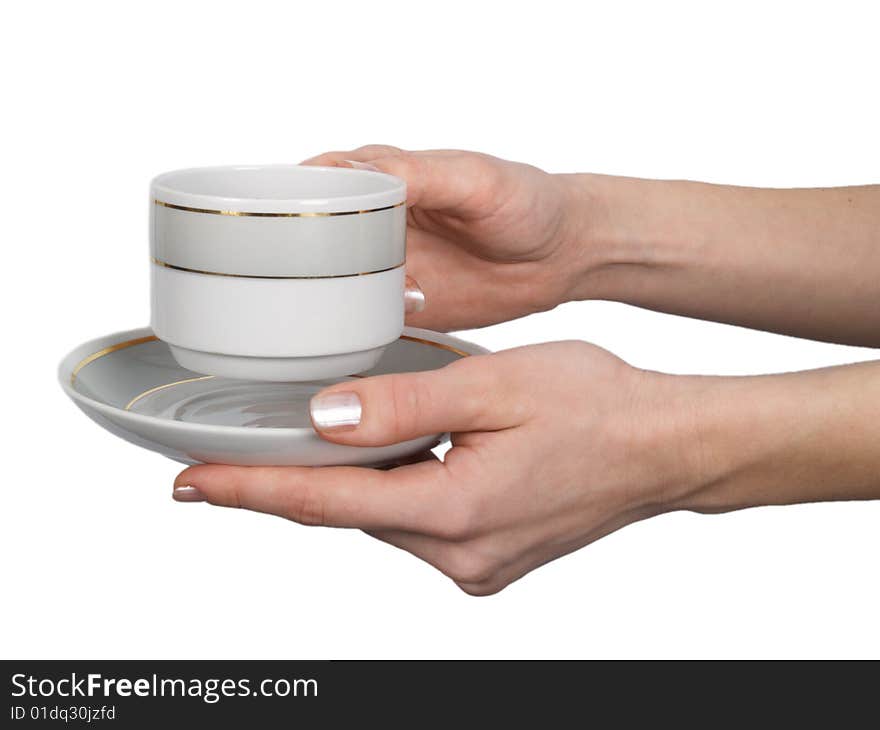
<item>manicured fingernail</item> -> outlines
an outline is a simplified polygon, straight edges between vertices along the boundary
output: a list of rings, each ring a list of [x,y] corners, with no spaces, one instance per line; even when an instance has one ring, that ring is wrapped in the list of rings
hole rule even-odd
[[[426,299],[424,293],[416,281],[411,277],[407,276],[404,295],[405,311],[408,314],[424,311],[426,304]]]
[[[180,502],[204,502],[207,498],[198,488],[187,485],[183,485],[181,486],[175,486],[173,490],[173,500]]]
[[[381,172],[378,168],[373,165],[369,163],[352,160],[344,160],[348,165],[355,169],[367,170],[372,171]]]
[[[322,431],[338,431],[354,429],[361,422],[361,402],[359,397],[356,393],[348,391],[339,391],[328,393],[319,393],[312,398],[310,404],[311,417],[315,427]]]

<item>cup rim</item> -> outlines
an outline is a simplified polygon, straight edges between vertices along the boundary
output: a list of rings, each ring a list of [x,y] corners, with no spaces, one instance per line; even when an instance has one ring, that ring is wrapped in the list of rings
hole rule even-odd
[[[230,165],[184,168],[163,173],[152,179],[150,189],[153,203],[196,212],[234,213],[238,214],[361,213],[387,209],[405,203],[407,186],[403,179],[382,172],[341,167],[275,164],[258,165]],[[254,189],[254,173],[267,178],[260,183],[269,191],[278,189],[263,196],[236,193],[236,182],[249,191]],[[334,185],[338,185],[339,193],[334,192]],[[250,179],[236,181],[234,177]]]

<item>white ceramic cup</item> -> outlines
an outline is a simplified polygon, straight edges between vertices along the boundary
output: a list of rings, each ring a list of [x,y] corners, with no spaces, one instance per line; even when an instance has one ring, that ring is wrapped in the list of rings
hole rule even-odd
[[[375,366],[385,347],[401,335],[404,319],[406,188],[404,180],[379,172],[329,167],[273,165],[199,168],[169,172],[155,177],[151,186],[152,328],[182,366],[201,373],[256,380],[306,380],[354,374]]]

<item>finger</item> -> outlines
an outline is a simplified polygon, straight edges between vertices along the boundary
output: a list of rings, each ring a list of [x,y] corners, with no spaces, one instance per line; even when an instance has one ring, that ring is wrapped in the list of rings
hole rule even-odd
[[[405,281],[404,299],[405,311],[407,315],[415,314],[424,310],[426,305],[426,298],[424,292],[413,277],[407,275]]]
[[[487,302],[504,302],[509,300],[511,287],[523,288],[523,281],[503,276],[497,264],[479,259],[470,252],[428,232],[410,227],[407,232],[407,272],[417,280],[424,294],[426,305],[423,311],[407,314],[407,325],[443,331],[470,328],[498,321],[499,311],[495,306],[487,306]]]
[[[299,164],[307,165],[330,166],[345,166],[348,161],[366,162],[379,157],[388,157],[404,153],[401,149],[390,145],[370,144],[353,150],[343,151],[334,151],[326,152],[303,161]]]
[[[329,152],[307,160],[302,164],[338,166],[351,166],[349,162],[367,163],[377,170],[403,178],[407,184],[407,206],[416,206],[429,210],[452,211],[462,218],[485,216],[488,208],[494,208],[503,176],[502,161],[484,154],[453,150],[404,151],[398,148],[381,145],[370,145],[346,152]]]
[[[461,217],[485,215],[491,197],[497,193],[501,176],[499,161],[489,156],[470,152],[429,150],[416,152],[399,151],[366,159],[352,158],[359,162],[365,162],[380,171],[403,178],[407,184],[407,206],[412,207],[416,206],[429,210],[453,211]]]
[[[318,393],[311,399],[310,412],[313,425],[321,436],[335,442],[362,446],[391,444],[437,433],[468,431],[494,431],[518,425],[525,420],[524,400],[511,388],[510,378],[503,373],[506,360],[500,354],[465,358],[438,370],[376,376],[337,384]]]
[[[184,501],[194,501],[193,494],[202,495],[203,500],[215,505],[242,508],[280,516],[302,524],[341,527],[432,530],[444,512],[451,493],[447,486],[447,473],[442,463],[435,461],[415,464],[384,471],[355,467],[246,467],[215,465],[201,465],[187,468],[175,479],[175,491],[183,488],[188,496]]]

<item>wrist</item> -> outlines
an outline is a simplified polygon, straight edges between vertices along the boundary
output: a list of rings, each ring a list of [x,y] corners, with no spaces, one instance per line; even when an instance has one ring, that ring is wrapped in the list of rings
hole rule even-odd
[[[701,207],[702,195],[709,186],[698,183],[644,179],[581,173],[559,175],[567,200],[562,245],[567,273],[567,295],[570,300],[601,299],[626,302],[637,301],[647,288],[664,285],[660,279],[692,265],[699,242],[692,229],[694,217],[688,214],[688,209]]]
[[[713,376],[660,375],[667,386],[657,410],[665,415],[667,436],[663,448],[666,457],[676,464],[673,480],[668,480],[662,495],[662,502],[666,511],[685,510],[700,512],[723,512],[734,508],[729,485],[739,466],[750,459],[749,450],[754,441],[741,442],[741,433],[756,432],[757,424],[742,424],[734,406],[737,398],[732,396],[731,390],[738,379]]]
[[[822,371],[803,373],[741,377],[695,376],[666,376],[680,381],[675,400],[668,405],[678,426],[675,436],[682,465],[679,485],[665,494],[668,510],[681,509],[704,513],[719,513],[757,506],[794,503],[823,497],[810,495],[811,487],[796,476],[815,472],[820,459],[815,458],[828,444],[819,427],[829,422],[829,416],[836,408],[833,397],[815,397],[823,389],[812,382]]]
[[[629,450],[633,456],[640,456],[639,480],[643,483],[642,505],[655,514],[684,509],[699,510],[702,495],[724,470],[720,453],[707,441],[713,418],[708,411],[715,382],[721,378],[665,374],[652,371],[638,370],[641,385],[635,398],[639,404],[632,432],[639,436]]]
[[[641,370],[645,385],[639,422],[643,440],[633,451],[644,455],[645,501],[658,513],[681,510],[709,513],[723,512],[758,505],[797,500],[776,487],[773,481],[791,456],[791,414],[787,397],[782,397],[774,376],[733,377],[673,375]],[[794,414],[802,413],[804,407],[795,405]]]

